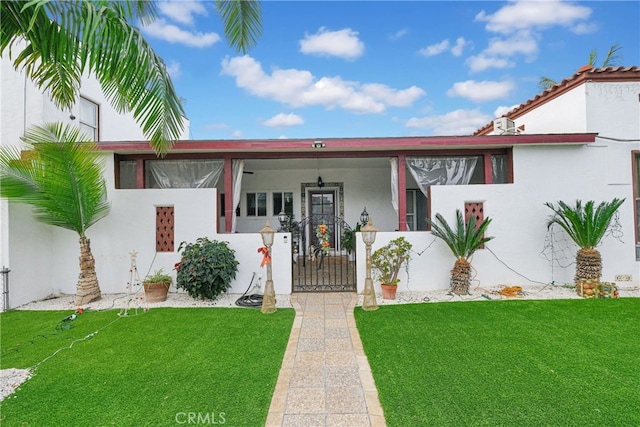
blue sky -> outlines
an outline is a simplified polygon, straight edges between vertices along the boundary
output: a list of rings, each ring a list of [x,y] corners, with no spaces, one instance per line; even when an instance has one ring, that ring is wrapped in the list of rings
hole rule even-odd
[[[228,47],[212,1],[176,1],[159,3],[161,18],[142,32],[166,62],[191,123],[191,139],[315,138],[433,135],[466,135],[540,92],[538,81],[543,75],[559,81],[570,76],[587,62],[590,51],[597,49],[599,66],[611,45],[620,44],[621,66],[640,65],[640,1],[580,1],[539,0],[535,1],[262,1],[263,34],[256,47],[244,56]]]

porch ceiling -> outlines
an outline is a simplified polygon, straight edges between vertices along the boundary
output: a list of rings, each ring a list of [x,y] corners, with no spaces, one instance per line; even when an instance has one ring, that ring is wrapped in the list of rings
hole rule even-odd
[[[355,158],[348,159],[340,158],[296,159],[246,159],[245,162],[244,170],[250,172],[257,171],[297,169],[295,170],[340,169],[353,169],[384,168],[390,165],[388,157],[379,157],[377,158],[363,158],[359,159]]]

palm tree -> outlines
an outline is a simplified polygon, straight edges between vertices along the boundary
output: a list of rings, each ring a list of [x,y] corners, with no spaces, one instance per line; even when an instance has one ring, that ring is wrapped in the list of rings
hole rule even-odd
[[[614,215],[625,199],[614,198],[611,202],[601,202],[594,211],[595,201],[589,201],[583,206],[581,201],[577,200],[575,206],[570,206],[560,200],[557,207],[550,203],[544,204],[554,211],[554,215],[550,216],[547,222],[548,229],[554,224],[558,224],[580,248],[577,253],[576,264],[575,283],[590,279],[599,280],[602,273],[602,262],[601,255],[596,247],[602,239],[609,226]]]
[[[601,66],[601,68],[611,67],[618,65],[622,57],[618,52],[623,48],[618,44],[613,44],[609,49]],[[556,81],[548,77],[542,77],[539,81],[538,85],[541,90],[546,90],[557,84]],[[590,52],[587,64],[592,67],[596,67],[597,55],[597,51],[598,50],[594,49]]]
[[[131,22],[138,20],[144,24],[152,22],[157,16],[155,2],[135,0],[70,0],[66,1],[44,0],[26,1],[0,1],[2,24],[0,34],[0,55],[8,51],[16,69],[23,68],[28,76],[40,89],[47,90],[56,106],[63,110],[69,110],[78,98],[82,73],[93,71],[113,107],[119,112],[131,112],[158,154],[167,154],[182,131],[184,111],[163,61],[155,52]],[[260,3],[253,0],[216,0],[216,6],[225,28],[225,34],[232,47],[245,53],[254,44],[262,32]]]
[[[77,128],[59,124],[49,124],[26,129],[24,140],[28,151],[21,152],[16,146],[0,147],[0,196],[14,201],[33,205],[36,219],[43,223],[75,231],[80,236],[80,271],[75,300],[75,305],[82,305],[100,297],[100,290],[95,268],[95,263],[86,234],[87,229],[108,214],[110,208],[106,195],[106,188],[102,165],[98,162],[99,156],[96,145]]]
[[[469,220],[465,223],[461,211],[457,209],[455,229],[452,229],[440,213],[435,215],[436,222],[426,219],[431,228],[433,235],[443,240],[450,249],[456,258],[453,270],[451,270],[451,288],[453,292],[459,295],[469,294],[471,275],[471,265],[469,261],[470,257],[485,243],[494,238],[492,237],[484,237],[484,234],[491,222],[491,218],[487,217],[481,223],[477,223],[475,216],[470,216]]]

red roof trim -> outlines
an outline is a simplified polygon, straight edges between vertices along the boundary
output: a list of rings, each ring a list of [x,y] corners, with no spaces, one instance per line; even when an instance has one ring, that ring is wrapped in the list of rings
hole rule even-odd
[[[618,67],[596,68],[583,66],[574,74],[570,77],[565,79],[548,89],[521,104],[502,116],[513,120],[560,96],[578,86],[586,82],[609,82],[632,81],[640,81],[640,67],[635,66],[627,67]],[[493,131],[493,122],[491,122],[476,131],[472,135],[486,135]]]
[[[323,153],[334,152],[363,152],[371,151],[380,152],[404,152],[414,150],[431,150],[447,148],[463,149],[468,148],[482,149],[508,147],[520,145],[563,144],[582,144],[595,142],[596,133],[581,133],[576,134],[502,135],[472,136],[460,136],[400,137],[354,138],[304,139],[300,140],[186,140],[177,142],[171,151],[175,153],[216,152],[236,153],[247,152],[264,152],[301,154],[319,156]],[[99,142],[98,146],[101,151],[111,151],[122,154],[143,153],[151,153],[152,150],[148,142],[137,141]],[[324,143],[324,148],[313,148],[313,142],[320,142]]]

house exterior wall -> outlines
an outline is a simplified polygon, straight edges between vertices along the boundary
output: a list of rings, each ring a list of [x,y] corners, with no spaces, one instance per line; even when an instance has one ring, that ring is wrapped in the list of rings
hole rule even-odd
[[[54,230],[34,221],[30,207],[13,205],[3,198],[0,202],[0,266],[10,269],[10,307],[47,296],[57,289],[66,289],[66,285],[58,284],[58,277],[65,278],[70,274],[74,276],[73,283],[77,281],[78,261],[79,251],[76,236],[66,230]],[[2,56],[0,60],[0,87],[1,91],[0,120],[0,146],[22,146],[20,138],[28,127],[53,122],[78,125],[79,111],[79,102],[69,111],[62,111],[56,107],[47,94],[41,91],[20,71],[15,70],[9,58]],[[145,140],[144,135],[131,114],[120,114],[109,104],[96,79],[90,76],[82,77],[80,94],[99,105],[100,139],[105,141],[124,140]],[[66,233],[71,235],[74,265],[70,266],[64,265],[64,271],[52,259],[57,258],[59,246],[56,240],[60,237],[66,241]],[[185,117],[185,129],[181,139],[189,138],[189,122]],[[75,116],[75,121],[70,118],[71,114]]]
[[[382,168],[361,167],[366,165],[366,160],[361,161],[354,159],[352,168],[329,168],[323,167],[320,173],[323,180],[327,185],[321,190],[335,190],[338,202],[338,187],[334,187],[329,183],[343,183],[344,199],[344,219],[351,227],[355,227],[365,206],[377,227],[384,230],[391,231],[397,229],[398,223],[396,214],[391,204],[390,167]],[[301,183],[317,183],[318,170],[294,169],[288,170],[263,170],[257,171],[252,175],[245,175],[242,182],[241,215],[237,219],[237,229],[241,232],[258,232],[265,224],[267,218],[274,228],[278,227],[277,215],[273,215],[272,205],[270,198],[272,192],[292,192],[294,199],[294,210],[295,220],[301,220]],[[246,203],[246,193],[253,192],[268,192],[268,204],[267,217],[247,217],[245,213]],[[319,190],[318,186],[311,186],[309,190]],[[309,216],[309,209],[307,205],[306,212]],[[220,230],[225,230],[222,224]],[[305,200],[308,205],[308,196]]]
[[[610,172],[605,160],[610,149],[608,142],[592,146],[515,147],[513,151],[514,163],[514,183],[497,185],[431,186],[431,204],[433,215],[440,212],[451,225],[454,221],[456,209],[464,210],[464,202],[484,202],[484,215],[493,218],[487,234],[495,237],[472,257],[473,273],[472,289],[478,286],[486,289],[495,288],[499,285],[537,285],[551,283],[558,285],[573,283],[577,248],[559,228],[554,227],[554,248],[549,246],[552,235],[547,233],[546,222],[552,212],[544,203],[562,200],[572,204],[576,199],[610,200],[615,197],[627,199],[619,211],[619,223],[623,234],[619,239],[613,236],[605,237],[598,248],[603,258],[603,281],[615,281],[615,274],[632,275],[633,282],[620,282],[618,286],[637,287],[640,283],[639,279],[640,263],[636,262],[633,235],[633,205],[630,196],[630,173],[628,185],[611,184],[608,178]],[[400,275],[399,291],[448,289],[450,272],[455,260],[449,249],[429,232],[380,232],[373,246],[373,251],[399,235],[404,235],[414,246],[408,274],[403,270]],[[358,292],[364,289],[365,246],[358,238]]]
[[[524,125],[525,129],[520,133],[531,134],[554,134],[581,133],[587,131],[587,103],[585,95],[585,84],[572,89],[563,95],[543,104],[532,110],[514,119],[516,127]],[[597,130],[590,130],[596,132]]]
[[[587,132],[598,132],[600,136],[628,140],[640,141],[640,98],[640,82],[621,82],[601,83],[585,82],[587,108],[586,112]]]

